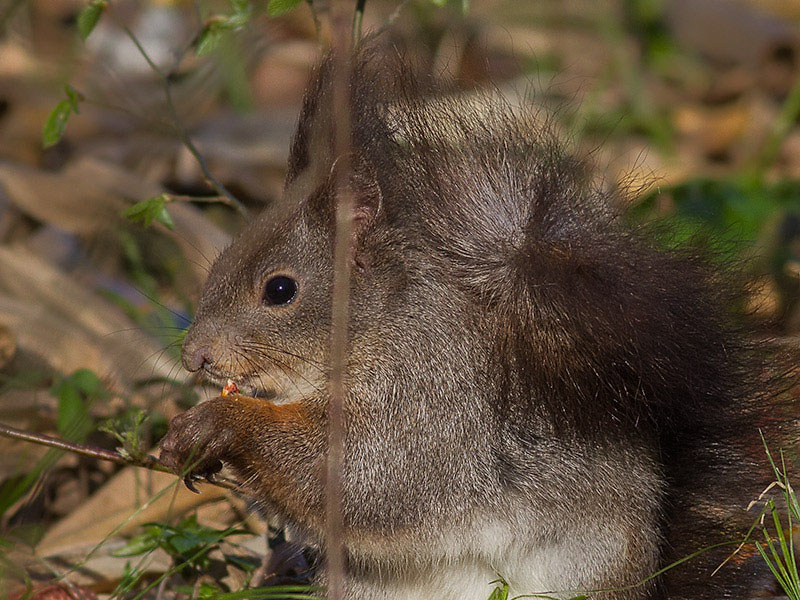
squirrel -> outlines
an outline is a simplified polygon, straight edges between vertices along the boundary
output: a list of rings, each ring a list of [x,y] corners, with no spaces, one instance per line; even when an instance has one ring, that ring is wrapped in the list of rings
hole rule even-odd
[[[347,599],[406,600],[485,600],[499,574],[516,594],[543,594],[566,599],[585,592],[619,600],[740,598],[769,584],[768,572],[755,551],[743,550],[713,577],[711,573],[736,546],[720,545],[654,577],[666,566],[705,547],[741,540],[754,518],[745,508],[771,480],[758,432],[780,418],[768,407],[775,385],[763,377],[765,361],[753,343],[719,263],[693,249],[664,247],[646,226],[628,227],[616,212],[614,194],[594,184],[582,162],[569,154],[535,111],[487,96],[481,101],[431,100],[432,84],[413,75],[403,59],[374,49],[356,54],[349,91],[352,123],[349,186],[355,198],[342,486]],[[184,368],[221,381],[231,378],[245,393],[210,399],[173,418],[161,446],[161,461],[178,472],[191,466],[193,476],[208,476],[228,464],[260,509],[279,515],[309,544],[324,545],[328,390],[336,195],[331,60],[326,58],[314,71],[291,147],[283,199],[245,228],[214,263],[182,350]]]

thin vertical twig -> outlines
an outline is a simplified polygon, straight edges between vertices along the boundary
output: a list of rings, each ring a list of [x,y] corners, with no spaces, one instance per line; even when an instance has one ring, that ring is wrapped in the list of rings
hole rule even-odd
[[[351,166],[351,131],[350,84],[352,69],[353,34],[349,14],[350,0],[336,0],[329,6],[332,38],[333,74],[332,85],[334,136],[334,152],[337,162],[335,186],[337,194],[332,310],[330,397],[328,409],[329,443],[327,470],[326,505],[327,600],[341,600],[344,596],[345,567],[342,469],[344,461],[344,442],[346,427],[345,399],[347,395],[346,390],[352,242],[352,223],[354,200],[349,184]]]
[[[327,0],[306,0],[306,4],[308,5],[312,18],[314,24],[318,42],[321,47],[325,45],[325,28],[324,19],[320,15],[327,15]]]

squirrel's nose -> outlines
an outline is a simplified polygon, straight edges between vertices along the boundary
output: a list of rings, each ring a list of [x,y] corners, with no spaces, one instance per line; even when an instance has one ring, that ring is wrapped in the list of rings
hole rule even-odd
[[[201,347],[187,351],[182,352],[182,357],[181,355],[183,365],[188,371],[193,372],[198,371],[207,365],[211,365],[214,361],[211,357],[210,349],[206,346],[201,346]]]

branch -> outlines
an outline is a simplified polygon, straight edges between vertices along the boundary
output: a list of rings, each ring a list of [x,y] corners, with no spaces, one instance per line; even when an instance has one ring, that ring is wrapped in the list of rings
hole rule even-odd
[[[82,456],[111,462],[122,465],[138,467],[160,472],[174,473],[159,462],[158,458],[148,455],[141,459],[127,457],[117,452],[104,449],[99,447],[71,442],[50,435],[34,433],[16,428],[0,422],[0,436],[32,443],[77,454]],[[221,478],[208,482],[223,488],[233,490],[241,488],[237,483],[226,478]]]
[[[250,220],[249,212],[242,202],[235,197],[223,184],[216,179],[210,171],[204,157],[198,150],[181,121],[174,103],[169,75],[156,65],[133,32],[126,26],[122,24],[122,29],[128,37],[135,45],[154,73],[158,74],[165,95],[169,112],[175,128],[183,144],[194,157],[207,181],[218,194],[226,199],[224,203],[236,210],[243,218]]]

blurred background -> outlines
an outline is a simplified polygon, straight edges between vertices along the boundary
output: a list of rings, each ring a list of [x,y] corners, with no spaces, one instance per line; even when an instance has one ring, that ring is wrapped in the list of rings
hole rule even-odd
[[[0,423],[106,448],[141,454],[164,433],[168,419],[206,395],[216,395],[185,376],[178,362],[180,343],[211,260],[245,221],[221,191],[226,191],[254,214],[280,196],[289,144],[309,71],[320,55],[320,35],[306,1],[176,0],[0,0]],[[461,96],[486,88],[500,90],[513,103],[532,103],[545,109],[565,143],[592,163],[599,185],[620,189],[621,207],[633,222],[663,221],[673,240],[714,241],[728,256],[741,260],[748,284],[748,302],[763,335],[797,346],[800,319],[800,1],[787,0],[367,0],[363,26],[365,33],[378,29]],[[33,587],[66,573],[80,591],[116,596],[188,585],[186,596],[238,589],[245,583],[290,581],[311,559],[287,550],[283,538],[272,531],[270,561],[263,563],[266,525],[249,514],[242,499],[207,485],[199,497],[175,486],[175,477],[121,467],[0,437],[0,593],[18,599],[27,582]]]

